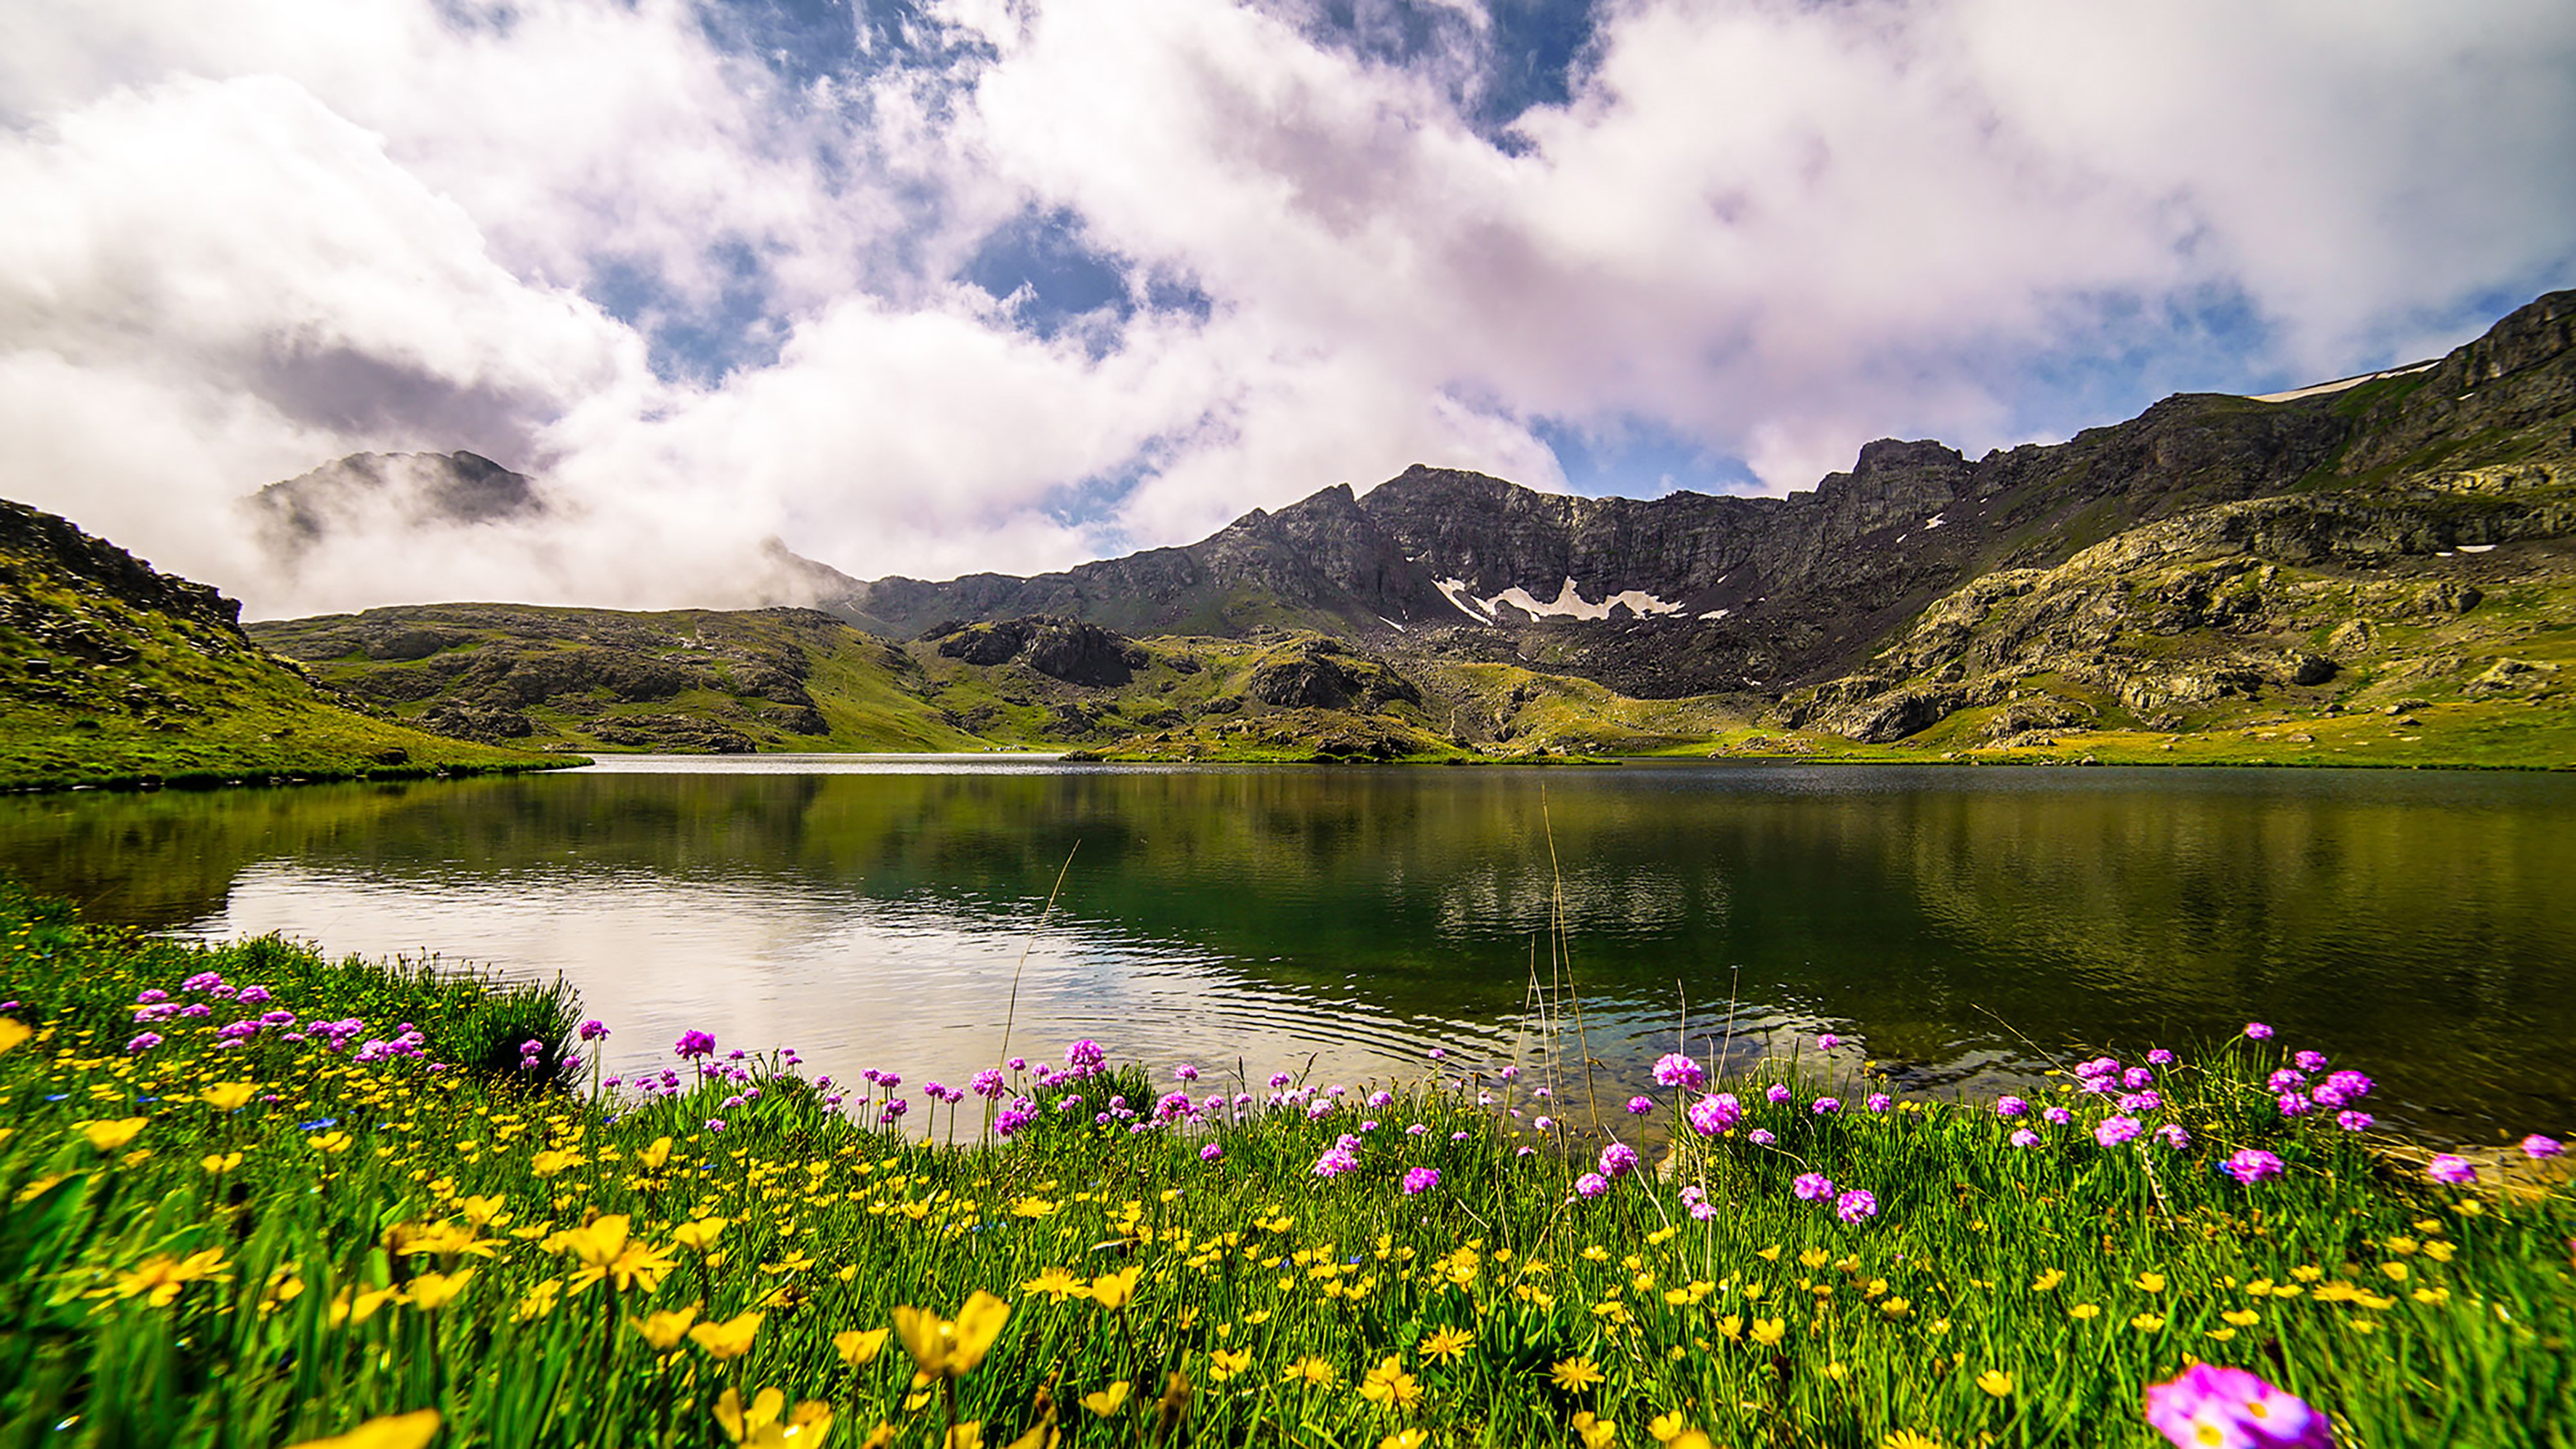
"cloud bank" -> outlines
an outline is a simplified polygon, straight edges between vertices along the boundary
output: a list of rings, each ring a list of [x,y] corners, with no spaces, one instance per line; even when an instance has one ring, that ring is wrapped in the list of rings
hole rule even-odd
[[[877,0],[526,0],[39,2],[0,25],[0,488],[244,597],[256,616],[466,596],[636,606],[755,603],[778,595],[767,539],[861,576],[1037,569],[1202,535],[1241,512],[1426,461],[1582,490],[1803,488],[1878,435],[1937,436],[1972,449],[2064,435],[2179,389],[2258,391],[2431,355],[2576,270],[2576,13],[2557,3],[2042,6],[2009,0],[1821,5],[1742,0]],[[463,449],[538,475],[550,506],[535,516],[424,530],[392,507],[289,564],[261,550],[241,498],[347,452]]]

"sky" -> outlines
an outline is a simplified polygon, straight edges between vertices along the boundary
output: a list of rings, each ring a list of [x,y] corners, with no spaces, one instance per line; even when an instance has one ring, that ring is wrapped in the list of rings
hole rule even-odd
[[[2438,355],[2540,292],[2576,283],[2576,13],[2564,0],[2061,3],[1987,0],[11,0],[0,29],[0,489],[245,600],[253,618],[454,599],[719,608],[784,598],[769,540],[860,577],[1034,571],[1203,536],[1244,512],[1429,462],[1592,495],[1802,490],[1878,436],[1937,437],[1974,454],[2125,418],[2172,391],[2263,392]],[[345,454],[460,448],[537,477],[543,511],[474,525],[425,520],[398,496],[344,508],[322,544],[290,559],[264,549],[246,496]]]

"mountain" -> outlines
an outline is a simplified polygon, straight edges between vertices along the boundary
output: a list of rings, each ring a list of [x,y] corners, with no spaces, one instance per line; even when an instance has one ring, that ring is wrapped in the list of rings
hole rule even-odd
[[[274,561],[289,566],[336,534],[388,523],[405,528],[530,520],[550,511],[534,480],[475,453],[460,451],[449,454],[354,454],[261,489],[239,505],[254,521],[256,535]]]
[[[2386,627],[2391,597],[2468,601],[2495,583],[2538,591],[2540,614],[2555,618],[2567,570],[2551,541],[2576,531],[2576,292],[2554,292],[2516,311],[2479,339],[2434,362],[2267,398],[2177,394],[2130,421],[1970,459],[1935,441],[1880,440],[1863,448],[1854,467],[1782,500],[1674,494],[1648,501],[1541,494],[1486,475],[1416,466],[1360,496],[1338,485],[1274,512],[1254,511],[1207,539],[1029,578],[983,574],[937,583],[894,577],[856,585],[824,605],[870,629],[913,637],[963,621],[1048,613],[1139,634],[1245,635],[1264,628],[1307,627],[1409,658],[1507,662],[1594,681],[1634,698],[1739,693],[1776,701],[1778,721],[1877,742],[1903,738],[2050,674],[2083,698],[2030,717],[2180,726],[2194,703],[2427,668],[2409,647],[2456,654],[2463,639],[2425,640]],[[2121,579],[2148,565],[2179,605],[2112,604]],[[2248,605],[2242,562],[2308,602]],[[2337,610],[2315,602],[2340,587]]]
[[[371,719],[343,707],[296,669],[256,648],[238,625],[239,603],[204,585],[162,573],[59,517],[0,500],[0,788],[56,787],[75,784],[210,783],[256,777],[338,778],[549,766],[565,761],[477,745]]]

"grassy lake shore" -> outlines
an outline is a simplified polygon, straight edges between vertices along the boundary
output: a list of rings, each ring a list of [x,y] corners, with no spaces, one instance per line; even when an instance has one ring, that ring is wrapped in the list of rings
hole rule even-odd
[[[2344,1445],[2576,1444],[2574,1199],[2562,1162],[2485,1155],[2468,1185],[2426,1180],[2427,1149],[2335,1122],[2370,1103],[2317,1068],[2276,1085],[2297,1044],[2239,1037],[2154,1063],[2098,1093],[2070,1073],[2009,1118],[1995,1104],[1888,1099],[1861,1059],[1830,1047],[1718,1084],[1668,1061],[1656,1081],[1594,1084],[1602,1107],[1547,1121],[1583,1075],[1575,1033],[1515,1061],[1427,1061],[1411,1080],[1333,1084],[1108,1065],[1086,1043],[971,1085],[804,1080],[792,1056],[684,1038],[665,1072],[601,1083],[565,993],[325,955],[271,940],[201,949],[83,923],[67,906],[0,895],[0,1084],[0,1443],[281,1445],[435,1410],[437,1444],[1501,1443],[1826,1445],[2157,1444],[2138,1411],[2144,1387],[2198,1361],[2247,1367],[2331,1413]],[[1621,1123],[1654,1119],[1681,1148],[1658,1168],[1613,1148]]]

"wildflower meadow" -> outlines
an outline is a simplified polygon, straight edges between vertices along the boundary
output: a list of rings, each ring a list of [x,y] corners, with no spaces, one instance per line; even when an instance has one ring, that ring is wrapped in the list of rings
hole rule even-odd
[[[1329,1084],[1245,1064],[1118,1064],[1084,1041],[948,1084],[909,1082],[894,1062],[847,1083],[807,1075],[789,1052],[687,1032],[651,1074],[608,1080],[592,1062],[611,1030],[560,991],[320,955],[274,939],[203,949],[82,923],[66,906],[0,893],[0,1445],[357,1445],[1469,1445],[2576,1445],[2576,1200],[2551,1137],[2483,1153],[2417,1150],[2377,1124],[2367,1063],[2331,1062],[2254,1024],[2222,1042],[2107,1047],[2000,1101],[1900,1095],[1848,1044],[1814,1039],[1725,1080],[1679,1053],[1568,1108],[1559,1045],[1541,1038],[1523,1061],[1429,1059],[1404,1079]]]

